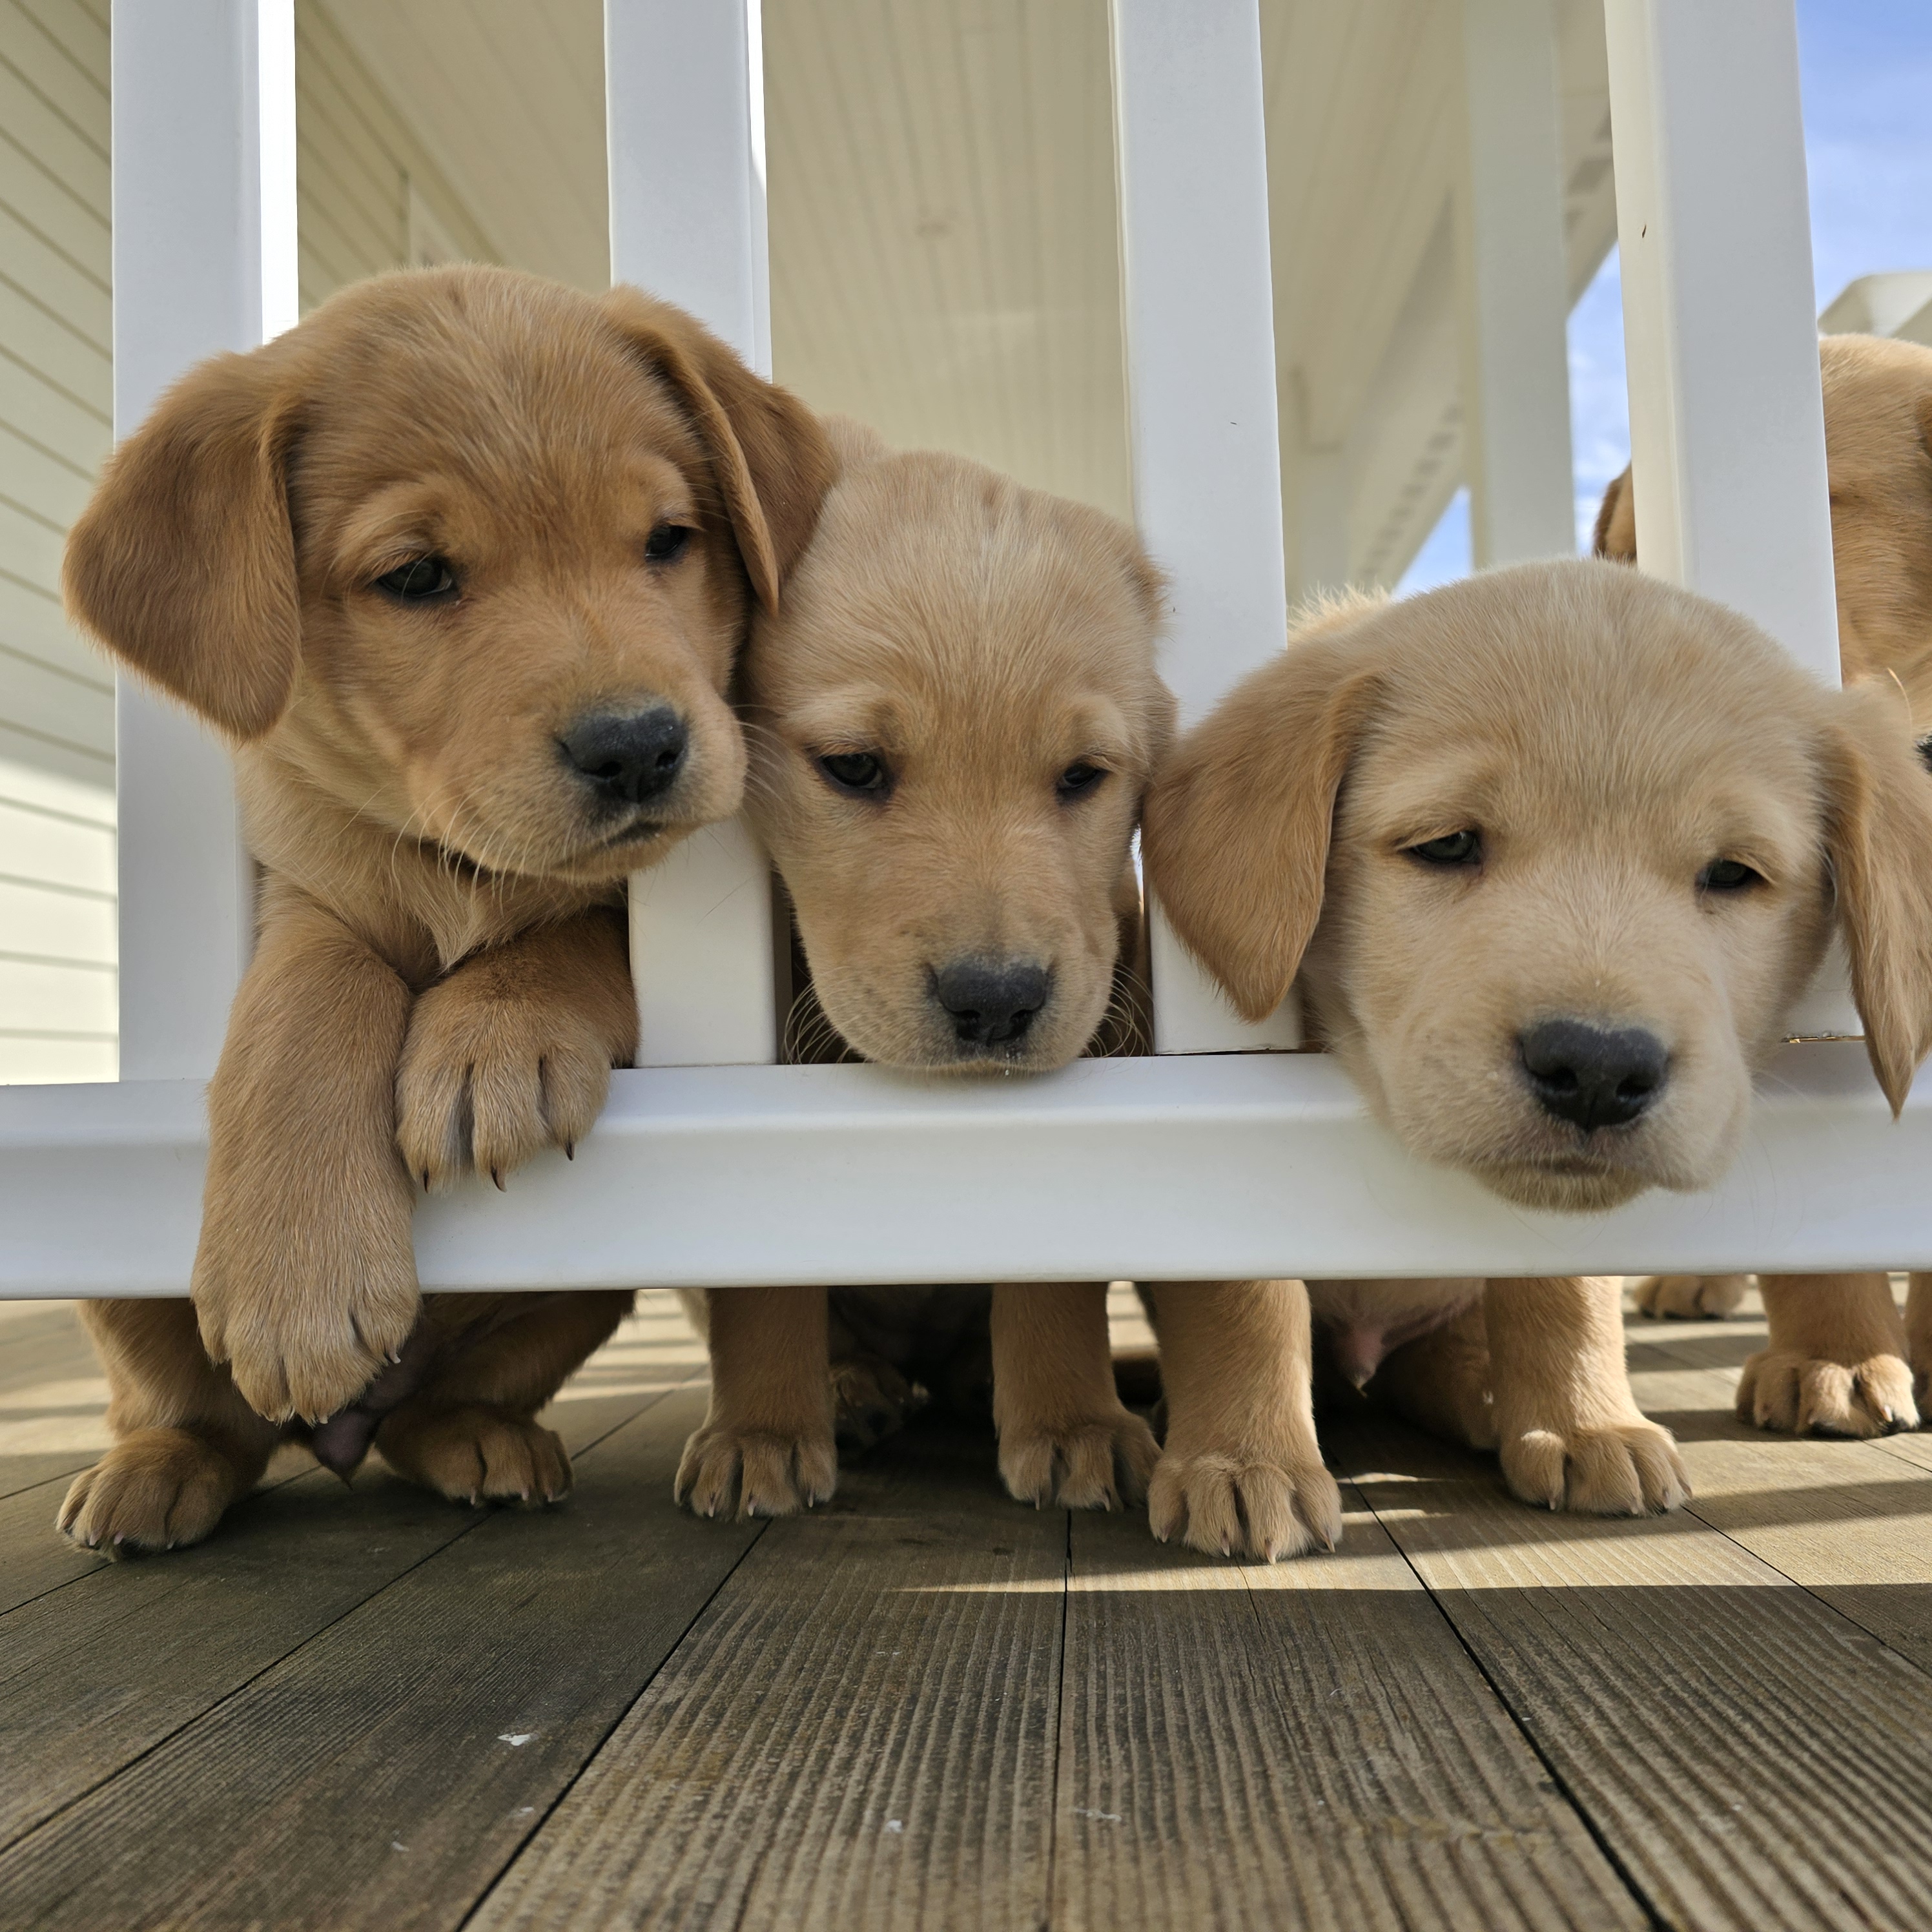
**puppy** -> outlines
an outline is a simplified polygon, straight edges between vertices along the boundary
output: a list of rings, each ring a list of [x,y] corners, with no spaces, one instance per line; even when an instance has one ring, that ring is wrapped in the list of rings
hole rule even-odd
[[[744,658],[742,696],[752,763],[747,810],[790,891],[810,984],[812,1022],[854,1056],[880,1064],[965,1078],[1056,1069],[1131,1025],[1141,917],[1129,850],[1142,792],[1171,730],[1172,703],[1154,670],[1160,580],[1130,530],[1096,511],[1022,488],[976,464],[940,454],[895,453],[855,424],[833,426],[841,471],[781,611],[758,616]],[[1189,1286],[1156,1291],[1172,1426],[1165,1456],[1114,1391],[1102,1282],[997,1286],[974,1304],[958,1289],[842,1290],[832,1298],[845,1332],[838,1384],[849,1406],[902,1407],[904,1375],[945,1373],[989,1324],[992,1406],[1004,1479],[1022,1500],[1106,1507],[1151,1483],[1157,1526],[1220,1550],[1246,1532],[1235,1502],[1246,1472],[1255,1544],[1274,1555],[1334,1535],[1340,1505],[1306,1422],[1291,1462],[1251,1468],[1215,1400],[1227,1294],[1259,1304],[1255,1321],[1276,1316],[1274,1290]],[[686,1451],[678,1488],[698,1508],[784,1512],[830,1493],[835,1467],[825,1295],[814,1290],[715,1290],[693,1313],[708,1326],[714,1376],[711,1412]],[[924,1324],[938,1330],[938,1351],[898,1347]]]
[[[371,1436],[400,1472],[458,1496],[560,1495],[568,1465],[535,1411],[620,1317],[628,1296],[444,1297],[422,1311],[410,1240],[413,1185],[508,1166],[586,1131],[636,1040],[620,912],[622,877],[739,804],[745,748],[724,692],[754,596],[769,606],[808,535],[830,464],[816,421],[682,313],[628,289],[598,301],[506,270],[464,268],[382,277],[347,290],[287,334],[248,355],[218,357],[184,376],[114,458],[69,542],[64,578],[71,612],[125,666],[214,725],[235,748],[238,789],[260,878],[256,942],[210,1093],[211,1147],[193,1302],[98,1304],[88,1312],[112,1382],[116,1448],[73,1486],[61,1526],[88,1544],[150,1548],[196,1540],[256,1478],[284,1426],[315,1426],[318,1454],[351,1468]]]
[[[1821,688],[1745,620],[1711,603],[1602,562],[1561,562],[1499,571],[1396,604],[1353,598],[1328,606],[1174,750],[1149,798],[1144,840],[1149,874],[1182,938],[1250,1017],[1271,1010],[1299,974],[1312,1019],[1381,1120],[1419,1157],[1466,1170],[1506,1199],[1534,1208],[1600,1211],[1652,1186],[1693,1190],[1714,1183],[1732,1159],[1750,1112],[1751,1073],[1771,1053],[1836,921],[1846,936],[1874,1072],[1895,1108],[1932,1038],[1932,793],[1883,694]],[[1420,1420],[1499,1454],[1510,1486],[1530,1501],[1606,1511],[1668,1507],[1687,1492],[1670,1437],[1638,1414],[1624,1370],[1615,1283],[1564,1281],[1310,1286],[1317,1314],[1340,1331],[1355,1376],[1375,1375]]]
[[[1915,737],[1932,731],[1932,350],[1916,344],[1854,335],[1823,338],[1820,354],[1842,676],[1846,682],[1875,682],[1904,692]],[[1770,1428],[1865,1436],[1916,1426],[1932,1380],[1932,1276],[1915,1276],[1903,1328],[1886,1276],[1878,1274],[1760,1279],[1770,1330],[1768,1348],[1747,1362],[1737,1398],[1740,1418]],[[1639,1285],[1639,1302],[1647,1312],[1667,1318],[1729,1314],[1743,1298],[1748,1276],[1654,1277]],[[1606,490],[1595,527],[1597,553],[1624,562],[1636,561],[1634,500],[1628,468]]]

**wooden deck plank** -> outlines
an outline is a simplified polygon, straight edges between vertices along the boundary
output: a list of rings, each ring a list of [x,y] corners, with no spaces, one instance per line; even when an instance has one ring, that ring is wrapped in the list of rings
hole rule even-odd
[[[1154,1545],[1139,1519],[1076,1517],[1060,1744],[1054,1926],[1059,1929],[1308,1927],[1336,1932],[1505,1932],[1510,1928],[1641,1928],[1648,1923],[1389,1538],[1358,1499],[1345,1490],[1345,1540],[1336,1553],[1275,1566],[1234,1566]]]
[[[455,1926],[592,1755],[762,1527],[700,1524],[672,1504],[670,1479],[684,1437],[702,1414],[702,1392],[682,1390],[646,1410],[584,1454],[572,1502],[554,1512],[496,1514],[423,1561],[0,1859],[0,1897],[38,1927],[146,1928],[408,1928]]]
[[[999,1490],[990,1442],[920,1428],[842,1476],[839,1496],[826,1511],[772,1525],[471,1923],[476,1928],[728,1926],[746,1932],[862,1932],[958,1927],[1030,1932],[1046,1922],[1052,1756],[1066,1564],[1066,1516],[1022,1510]]]
[[[244,1500],[209,1541],[192,1550],[86,1570],[0,1618],[0,1846],[9,1845],[140,1757],[400,1576],[490,1519],[492,1511],[467,1511],[376,1470],[351,1490],[313,1466],[307,1473]],[[662,1396],[666,1381],[689,1378],[688,1361],[654,1373],[620,1370],[609,1392],[558,1402],[550,1418],[574,1455]],[[44,1566],[51,1573],[65,1559],[50,1524]]]
[[[0,1499],[80,1471],[96,1459],[109,1440],[104,1420],[107,1388],[73,1303],[0,1301]],[[8,1548],[8,1532],[0,1526],[0,1553]]]
[[[1922,1922],[1932,1905],[1932,1678],[1694,1514],[1629,1522],[1553,1516],[1526,1509],[1503,1491],[1493,1466],[1389,1424],[1348,1431],[1331,1446],[1620,1868],[1664,1924],[1759,1932],[1902,1927]]]

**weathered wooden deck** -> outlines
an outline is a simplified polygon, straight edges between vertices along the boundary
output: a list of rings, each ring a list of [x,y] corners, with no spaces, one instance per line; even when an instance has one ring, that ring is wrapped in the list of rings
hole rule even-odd
[[[987,1442],[923,1428],[846,1472],[836,1505],[812,1519],[746,1527],[696,1522],[671,1506],[671,1471],[703,1402],[701,1359],[669,1301],[655,1296],[556,1406],[580,1476],[568,1505],[542,1515],[454,1509],[371,1470],[351,1490],[293,1459],[202,1549],[115,1565],[68,1548],[51,1526],[68,1476],[100,1446],[102,1384],[68,1310],[0,1306],[0,1925],[8,1928],[550,1927],[917,1928],[1883,1928],[1932,1923],[1932,1435],[1868,1444],[1762,1439],[1730,1420],[1730,1393],[1759,1324],[1632,1324],[1639,1397],[1684,1441],[1699,1493],[1690,1513],[1636,1523],[1550,1517],[1512,1502],[1490,1466],[1382,1422],[1332,1430],[1330,1460],[1352,1486],[1344,1550],[1270,1569],[1216,1564],[1155,1546],[1139,1521],[1024,1511],[999,1492]]]

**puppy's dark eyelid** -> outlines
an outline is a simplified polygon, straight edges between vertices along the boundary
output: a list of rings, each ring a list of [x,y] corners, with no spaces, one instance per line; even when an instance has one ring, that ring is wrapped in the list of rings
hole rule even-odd
[[[1743,861],[1720,857],[1710,861],[1698,874],[1697,884],[1700,891],[1725,894],[1741,892],[1766,883],[1763,875]]]
[[[834,753],[817,754],[813,762],[835,789],[848,796],[880,798],[891,789],[892,775],[883,758],[873,752]]]
[[[1482,835],[1473,828],[1465,828],[1401,848],[1403,854],[1423,866],[1442,870],[1470,868],[1480,865],[1484,855]]]
[[[1091,795],[1110,775],[1109,769],[1089,760],[1077,760],[1062,770],[1055,782],[1055,790],[1064,801]]]
[[[371,586],[398,603],[416,604],[451,601],[457,596],[459,586],[454,572],[446,558],[434,553],[414,557],[374,578]]]

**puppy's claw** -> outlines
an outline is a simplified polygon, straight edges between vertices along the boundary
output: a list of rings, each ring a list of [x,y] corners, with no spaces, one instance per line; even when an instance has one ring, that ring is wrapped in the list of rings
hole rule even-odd
[[[494,1185],[499,1191],[506,1191],[505,1184],[501,1172],[499,1168],[493,1166],[490,1170],[491,1178]]]

